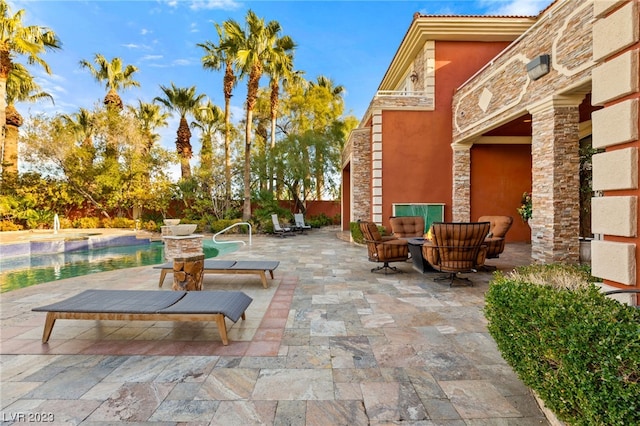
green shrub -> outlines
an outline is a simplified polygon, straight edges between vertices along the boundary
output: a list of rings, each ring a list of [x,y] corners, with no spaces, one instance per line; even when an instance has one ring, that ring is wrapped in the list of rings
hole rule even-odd
[[[525,384],[536,391],[547,407],[562,420],[573,425],[623,425],[640,424],[640,310],[605,297],[594,284],[588,282],[590,275],[583,270],[566,266],[546,266],[523,267],[510,274],[495,273],[486,296],[485,314],[489,322],[488,328],[504,358],[513,368]],[[536,270],[546,283],[533,283]]]
[[[101,228],[101,222],[100,218],[94,217],[82,217],[77,219],[73,222],[74,228],[88,229],[97,228]]]
[[[18,231],[23,229],[23,225],[17,224],[10,220],[0,220],[0,231]]]
[[[236,223],[245,222],[241,219],[221,219],[219,220],[212,221],[211,225],[210,225],[212,233],[216,233]],[[225,232],[225,234],[229,234],[248,233],[248,226],[238,226],[232,228]]]
[[[360,229],[359,222],[350,222],[350,228],[351,236],[354,242],[361,244],[364,244],[364,237]]]
[[[106,218],[102,220],[102,226],[105,228],[118,228],[131,229],[135,229],[135,220],[123,217],[115,217],[113,218]]]
[[[304,219],[306,223],[313,228],[319,228],[325,226],[333,225],[334,223],[333,219],[328,217],[325,213],[321,213],[320,214],[315,216],[311,216],[307,219]]]

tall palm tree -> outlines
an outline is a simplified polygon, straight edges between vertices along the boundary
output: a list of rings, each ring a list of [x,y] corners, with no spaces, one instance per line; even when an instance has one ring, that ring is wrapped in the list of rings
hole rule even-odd
[[[0,0],[0,128],[0,147],[6,153],[5,138],[5,130],[7,102],[7,81],[14,66],[15,56],[26,56],[27,63],[40,65],[47,73],[51,73],[49,66],[40,56],[48,49],[55,49],[60,48],[61,44],[56,34],[48,28],[39,26],[24,26],[22,20],[25,13],[23,9],[12,15],[6,0]],[[10,158],[3,156],[2,161],[4,165]],[[15,172],[11,166],[8,171]],[[9,152],[13,148],[9,147]],[[3,174],[5,170],[3,165]]]
[[[200,158],[201,166],[204,171],[207,178],[210,178],[213,170],[213,140],[216,133],[225,128],[225,126],[222,109],[209,100],[194,111],[194,120],[191,124],[191,128],[196,128],[200,130],[202,147],[201,148]]]
[[[295,46],[290,38],[277,39],[277,44],[286,43],[290,43],[290,45],[280,46],[286,54],[277,56],[271,61],[266,64],[265,70],[269,77],[270,97],[270,115],[271,123],[270,148],[274,149],[276,140],[276,134],[277,114],[279,102],[280,83],[282,82],[285,85],[291,82],[300,82],[303,72],[293,72],[293,50]]]
[[[287,36],[278,37],[281,31],[281,25],[275,21],[270,21],[265,25],[264,19],[258,17],[253,11],[249,10],[246,16],[246,28],[242,28],[235,20],[224,21],[224,28],[229,41],[223,44],[223,48],[228,49],[230,55],[234,58],[235,66],[240,70],[241,76],[247,76],[246,118],[245,139],[244,184],[244,197],[243,220],[249,220],[251,216],[251,193],[250,189],[251,167],[251,137],[253,110],[256,104],[260,79],[263,75],[266,64],[275,61],[283,61],[282,57],[290,53],[284,49],[288,46],[294,47],[294,42]]]
[[[3,171],[10,173],[17,173],[18,167],[18,138],[19,128],[23,123],[23,118],[15,107],[15,102],[34,102],[41,99],[50,99],[53,103],[53,97],[48,93],[41,91],[40,87],[22,64],[15,63],[12,70],[9,74],[6,86],[6,95],[7,103],[5,119],[5,133],[4,160]]]
[[[167,120],[170,115],[168,112],[162,111],[160,105],[144,102],[139,99],[137,107],[132,106],[128,106],[128,109],[138,121],[145,143],[143,147],[143,153],[148,153],[152,148],[155,143],[161,136],[154,131],[160,127],[166,127],[168,124]]]
[[[119,95],[118,91],[132,87],[140,87],[139,82],[133,79],[133,74],[139,70],[133,65],[127,65],[123,67],[122,58],[114,57],[110,62],[102,54],[95,54],[94,61],[96,66],[86,60],[81,60],[80,65],[84,68],[88,69],[94,78],[100,83],[104,82],[107,93],[104,99],[104,104],[108,107],[114,107],[119,111],[123,109],[123,103]]]
[[[224,146],[225,178],[225,197],[229,200],[231,196],[231,156],[230,152],[231,140],[230,107],[230,102],[233,91],[237,83],[237,78],[234,71],[233,65],[234,59],[231,53],[237,50],[233,43],[227,36],[222,26],[215,24],[219,40],[219,44],[217,45],[209,41],[197,45],[204,49],[205,53],[202,58],[202,64],[205,69],[220,70],[224,67],[223,88],[225,102],[224,111],[224,121],[225,125]],[[227,47],[222,49],[223,44]]]
[[[158,97],[154,98],[154,102],[158,102],[165,106],[171,112],[178,112],[180,115],[180,122],[177,132],[176,147],[181,163],[181,175],[183,179],[191,177],[191,170],[189,162],[192,156],[192,147],[190,143],[191,133],[186,118],[187,114],[193,114],[205,95],[203,94],[196,95],[196,87],[184,88],[179,88],[172,82],[171,87],[161,86],[160,87],[166,97]]]

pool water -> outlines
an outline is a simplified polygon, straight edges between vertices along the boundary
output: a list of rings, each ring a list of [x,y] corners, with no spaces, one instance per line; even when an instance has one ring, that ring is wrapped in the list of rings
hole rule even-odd
[[[164,254],[164,245],[161,241],[148,244],[112,247],[88,250],[82,250],[46,255],[35,255],[16,258],[0,259],[0,293],[52,281],[86,275],[94,273],[141,266],[155,265],[165,263]],[[239,245],[235,243],[218,244],[204,240],[203,247],[205,258],[210,258],[238,250]]]

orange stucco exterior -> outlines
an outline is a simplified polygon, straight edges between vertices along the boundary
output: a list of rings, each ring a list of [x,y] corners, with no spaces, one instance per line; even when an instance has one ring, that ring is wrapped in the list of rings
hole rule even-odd
[[[389,229],[389,218],[392,214],[393,203],[445,203],[445,220],[452,220],[451,212],[452,188],[452,157],[451,153],[452,131],[452,96],[456,89],[506,47],[508,43],[502,42],[437,41],[436,45],[435,72],[436,89],[435,94],[435,111],[382,110],[383,163],[383,184],[384,202],[382,214],[383,218],[383,225]]]
[[[506,242],[525,241],[530,240],[530,227],[516,214],[520,198],[525,191],[531,192],[531,152],[530,145],[474,145],[471,150],[471,179],[473,183],[471,189],[471,213],[472,221],[483,215],[506,215],[514,217],[514,222],[506,238]]]

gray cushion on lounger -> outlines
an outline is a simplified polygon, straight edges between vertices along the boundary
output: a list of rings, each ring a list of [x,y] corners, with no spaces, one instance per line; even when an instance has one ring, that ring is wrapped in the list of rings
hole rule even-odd
[[[81,293],[59,302],[50,305],[34,308],[33,311],[61,312],[118,313],[154,313],[174,304],[184,296],[186,292],[176,291],[119,290],[87,290]]]
[[[187,314],[212,313],[212,306],[215,306],[215,312],[223,314],[234,322],[238,321],[253,299],[242,292],[226,291],[201,291],[199,292],[189,292],[178,302],[173,305],[158,311],[158,313],[170,313],[179,314],[183,313]]]

